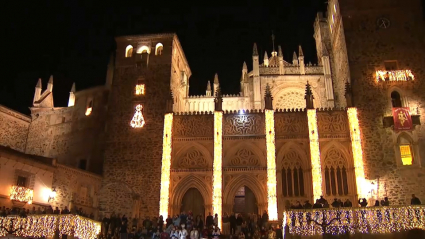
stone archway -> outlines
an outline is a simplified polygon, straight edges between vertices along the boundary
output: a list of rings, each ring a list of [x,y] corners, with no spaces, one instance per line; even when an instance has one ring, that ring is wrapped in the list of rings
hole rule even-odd
[[[257,207],[258,213],[264,210],[267,210],[267,200],[266,179],[267,175],[260,173],[256,175],[249,174],[245,174],[239,175],[234,177],[224,184],[225,185],[223,192],[223,212],[232,213],[234,205],[234,199],[237,194],[238,190],[242,187],[248,187],[253,193],[256,199],[257,203]]]
[[[203,199],[204,215],[211,211],[212,199],[212,192],[211,183],[207,183],[211,181],[211,177],[191,174],[190,175],[180,176],[176,175],[172,175],[172,179],[179,178],[183,179],[173,182],[172,188],[170,192],[170,196],[169,203],[170,201],[169,211],[170,215],[174,215],[178,213],[182,210],[183,202],[185,194],[191,189],[196,189],[201,195]]]
[[[205,218],[205,205],[204,203],[205,201],[202,195],[198,189],[194,188],[191,188],[187,190],[182,199],[181,206],[182,204],[180,211],[188,213],[186,212],[192,211],[193,215],[195,216],[199,215],[203,216],[200,218]]]

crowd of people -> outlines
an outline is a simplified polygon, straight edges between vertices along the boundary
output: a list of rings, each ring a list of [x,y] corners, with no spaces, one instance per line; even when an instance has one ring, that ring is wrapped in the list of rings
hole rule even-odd
[[[75,211],[70,211],[66,206],[61,211],[57,206],[54,210],[52,206],[46,207],[38,207],[36,210],[36,207],[33,207],[32,210],[23,208],[7,208],[4,206],[0,206],[0,215],[1,217],[5,217],[11,215],[18,215],[21,217],[26,217],[29,215],[53,214],[74,214],[78,215],[92,219],[94,219],[94,213],[86,214],[82,208],[76,208]]]
[[[244,216],[241,214],[232,214],[229,216],[226,212],[222,218],[222,228],[218,228],[218,214],[212,215],[211,213],[205,218],[201,215],[194,216],[190,210],[187,214],[183,212],[173,217],[169,216],[166,220],[161,216],[157,218],[155,217],[151,219],[147,217],[143,220],[127,218],[126,216],[112,213],[110,217],[104,217],[102,221],[102,238],[113,239],[206,239],[217,239],[222,235],[226,235],[231,236],[235,239],[267,239],[282,238],[282,231],[280,227],[274,228],[268,224],[268,215],[265,210],[263,215],[249,214]]]

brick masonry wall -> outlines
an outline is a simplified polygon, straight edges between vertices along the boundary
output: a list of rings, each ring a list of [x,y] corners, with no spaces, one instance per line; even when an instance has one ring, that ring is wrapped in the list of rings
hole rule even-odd
[[[390,201],[394,204],[410,203],[410,194],[415,193],[423,202],[425,198],[425,189],[422,184],[425,177],[424,163],[425,159],[425,140],[424,136],[425,126],[416,126],[413,132],[407,133],[418,138],[416,145],[419,149],[419,155],[414,155],[416,160],[420,160],[421,167],[415,167],[397,166],[397,156],[395,151],[397,134],[390,128],[384,128],[382,121],[383,116],[391,116],[391,101],[390,97],[391,91],[395,88],[399,89],[402,97],[406,97],[413,114],[419,113],[421,122],[425,122],[425,94],[425,86],[423,66],[425,65],[424,54],[424,47],[423,20],[421,16],[419,2],[414,0],[405,2],[375,1],[350,1],[340,2],[345,30],[355,106],[359,108],[359,117],[364,155],[366,177],[370,179],[379,180],[379,192],[381,197],[388,196]],[[375,70],[385,70],[383,62],[387,60],[398,60],[398,69],[411,69],[416,78],[414,82],[375,82]],[[382,16],[391,20],[391,26],[387,29],[382,29],[377,26],[377,19]]]
[[[27,137],[30,118],[17,113],[10,110],[4,107],[0,106],[0,145],[6,146],[11,148],[22,152],[25,150],[26,142]]]
[[[128,42],[122,43],[118,41],[116,65],[109,102],[106,138],[102,189],[100,193],[100,212],[105,213],[114,212],[134,216],[157,216],[159,209],[159,204],[163,133],[163,127],[166,101],[169,96],[171,69],[172,40],[168,38],[155,39],[144,39],[153,42],[160,40],[165,47],[161,56],[155,56],[152,52],[149,57],[149,66],[136,67],[134,63],[141,56],[137,54],[132,58],[124,58],[124,50]],[[143,128],[131,128],[130,123],[133,116],[136,104],[143,104],[143,115],[146,123]],[[139,97],[134,97],[134,88],[139,77],[143,77],[147,94]]]

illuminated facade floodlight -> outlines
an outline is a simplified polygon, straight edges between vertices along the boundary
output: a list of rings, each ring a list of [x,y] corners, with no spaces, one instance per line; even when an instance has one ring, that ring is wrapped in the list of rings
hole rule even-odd
[[[168,218],[169,197],[170,179],[171,156],[172,150],[172,133],[173,117],[173,113],[166,113],[164,122],[163,141],[163,147],[162,164],[161,177],[160,200],[160,208],[159,215],[163,215],[163,218]]]
[[[310,152],[312,172],[313,200],[315,200],[322,196],[322,175],[320,154],[319,139],[317,123],[317,115],[315,109],[307,109],[308,124],[309,132],[310,148]]]
[[[222,146],[223,148],[222,141],[222,125],[223,111],[215,111],[214,114],[214,151],[213,174],[213,197],[212,201],[213,205],[213,212],[218,215],[218,227],[222,229]]]
[[[266,133],[266,139],[267,161],[267,183],[268,211],[269,219],[272,221],[278,220],[277,205],[277,197],[276,186],[277,182],[276,177],[276,170],[275,147],[275,138],[274,115],[274,111],[266,109],[265,111]]]

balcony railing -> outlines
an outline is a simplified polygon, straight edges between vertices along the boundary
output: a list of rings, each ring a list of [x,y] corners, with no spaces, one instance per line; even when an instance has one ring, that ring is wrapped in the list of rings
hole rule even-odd
[[[392,233],[414,229],[414,228],[425,229],[425,206],[417,205],[419,206],[400,206],[378,207],[355,208],[323,209],[293,210],[284,212],[283,226],[288,226],[289,234],[301,236],[311,236],[327,234],[337,235],[342,234],[369,233],[373,234]]]
[[[394,71],[376,71],[376,80],[377,82],[382,81],[407,81],[414,80],[414,76],[410,70],[396,70]]]
[[[33,199],[33,190],[25,187],[17,186],[12,186],[10,193],[10,200],[13,200],[26,203],[31,204]]]
[[[101,226],[100,222],[96,221],[76,215],[69,214],[65,215],[30,215],[26,217],[12,216],[0,217],[0,237],[3,237],[9,234],[12,234],[18,237],[40,238],[43,237],[53,237],[57,231],[60,239],[64,235],[70,235],[82,239],[95,239],[100,232]]]

